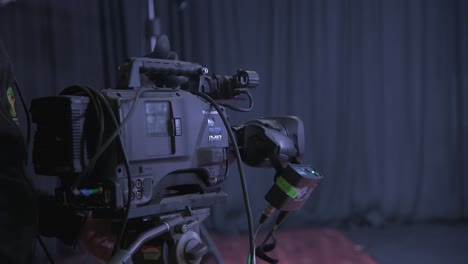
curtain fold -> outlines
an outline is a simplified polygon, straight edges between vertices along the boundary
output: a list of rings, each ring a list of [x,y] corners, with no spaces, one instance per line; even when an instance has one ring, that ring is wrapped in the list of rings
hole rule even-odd
[[[167,34],[181,59],[201,63],[213,73],[232,74],[239,68],[259,71],[262,84],[254,90],[255,108],[248,114],[230,113],[231,124],[240,124],[260,116],[297,115],[305,122],[306,154],[302,162],[314,166],[326,176],[304,207],[285,223],[291,227],[325,224],[347,223],[380,225],[391,222],[404,222],[466,219],[468,214],[468,140],[468,86],[468,2],[460,0],[391,0],[364,0],[348,1],[332,0],[296,1],[264,0],[212,1],[204,0],[192,1],[184,8],[180,1],[160,0],[157,6],[161,19],[162,32]],[[0,10],[0,33],[12,59],[17,77],[23,88],[27,102],[34,98],[55,94],[70,84],[86,84],[98,89],[113,87],[117,76],[117,68],[127,56],[139,56],[149,51],[144,29],[147,16],[146,1],[96,1],[20,0]],[[218,230],[246,231],[246,223],[237,171],[233,168],[224,188],[230,196],[227,206],[213,208],[210,226]],[[263,197],[273,182],[273,169],[247,168],[247,179],[255,220],[265,204]],[[46,188],[51,182],[41,179],[37,184]]]
[[[81,84],[90,86],[97,89],[111,88],[115,85],[119,66],[127,56],[140,56],[148,51],[145,36],[145,24],[147,17],[147,7],[145,1],[120,0],[116,1],[106,0],[95,1],[91,0],[69,1],[51,0],[20,0],[0,9],[0,36],[3,40],[13,63],[14,71],[19,83],[28,108],[32,99],[40,97],[55,95],[70,85]],[[37,189],[52,193],[59,182],[56,178],[45,176],[32,176]],[[78,254],[71,248],[65,247],[53,239],[45,239],[48,250],[55,256]],[[36,263],[43,263],[46,258],[43,250],[38,245],[36,249]],[[19,110],[20,124],[26,132],[25,112]],[[30,166],[27,171],[32,175],[33,171]]]
[[[165,26],[176,50],[183,53],[182,59],[201,63],[213,72],[229,74],[239,67],[259,71],[262,84],[253,92],[256,103],[254,110],[246,114],[230,113],[231,122],[239,124],[255,117],[288,114],[297,115],[304,120],[306,132],[306,154],[303,161],[317,167],[326,177],[300,212],[296,212],[286,225],[292,226],[322,223],[347,223],[381,225],[385,223],[466,219],[468,194],[466,155],[467,151],[467,43],[468,8],[466,1],[407,1],[361,0],[357,1],[318,0],[314,1],[191,1],[183,11],[176,8],[177,3],[169,1],[160,11],[171,17]],[[236,172],[234,170],[225,186],[230,196],[229,204],[221,209],[215,208],[212,226],[218,230],[245,231],[246,226]],[[264,204],[263,195],[272,183],[273,171],[248,168],[248,184],[256,217]]]

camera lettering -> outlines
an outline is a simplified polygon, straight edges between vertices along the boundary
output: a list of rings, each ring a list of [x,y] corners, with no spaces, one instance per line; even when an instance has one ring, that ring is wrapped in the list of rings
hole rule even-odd
[[[222,135],[209,135],[208,140],[210,142],[217,142],[222,140]]]

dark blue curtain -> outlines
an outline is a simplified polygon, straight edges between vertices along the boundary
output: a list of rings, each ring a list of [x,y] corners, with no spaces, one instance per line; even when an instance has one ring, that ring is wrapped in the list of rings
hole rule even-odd
[[[308,1],[189,1],[185,9],[173,2],[160,7],[164,25],[181,57],[186,60],[199,62],[217,73],[232,73],[239,67],[259,71],[261,84],[254,93],[256,106],[250,114],[231,114],[231,121],[238,124],[260,116],[288,114],[302,117],[306,128],[306,154],[302,162],[312,164],[327,177],[317,189],[303,209],[286,222],[291,226],[309,225],[315,223],[347,223],[380,225],[384,223],[467,219],[468,213],[467,137],[468,129],[468,2],[449,0],[408,1],[404,0]],[[231,198],[228,206],[216,209],[212,224],[219,229],[246,229],[237,176],[233,171],[226,186]],[[272,183],[273,170],[248,169],[249,187],[256,216],[264,205],[263,196]]]
[[[144,31],[147,11],[147,6],[145,1],[119,0],[100,1],[90,0],[71,1],[51,0],[19,0],[7,6],[0,9],[0,35],[11,58],[15,73],[28,108],[32,99],[45,96],[55,95],[66,87],[75,84],[83,84],[99,89],[114,87],[117,76],[117,68],[127,56],[140,56],[143,50],[147,48]],[[33,179],[37,189],[52,193],[58,182],[54,177],[33,175]],[[54,256],[76,254],[73,249],[62,245],[53,239],[45,239],[46,245]],[[21,126],[26,135],[26,118],[22,107],[18,105]],[[37,263],[44,263],[45,255],[42,249],[37,245]],[[30,166],[28,170],[32,176],[33,171]],[[60,263],[60,258],[55,259]]]
[[[158,1],[157,12],[161,17],[161,31],[168,34],[181,59],[198,62],[218,74],[233,74],[237,68],[256,70],[260,74],[261,84],[253,93],[256,105],[252,112],[244,114],[230,113],[230,121],[236,125],[261,116],[296,115],[304,120],[306,132],[306,154],[302,162],[313,165],[326,176],[302,210],[294,214],[286,223],[289,227],[345,223],[382,225],[391,222],[412,222],[466,219],[468,214],[467,142],[468,124],[468,2],[461,0],[375,0],[231,1],[165,1]],[[146,1],[99,1],[19,0],[13,4],[0,10],[0,33],[13,61],[16,74],[28,102],[33,98],[54,94],[71,84],[81,83],[100,89],[114,86],[118,67],[126,56],[139,56],[149,51],[145,33]],[[214,208],[208,224],[217,230],[246,231],[246,222],[237,172],[234,168],[224,187],[230,196],[228,205]],[[265,204],[263,196],[272,184],[273,170],[247,168],[247,178],[255,220]],[[39,187],[48,187],[52,183],[37,179]]]
[[[22,89],[28,108],[31,100],[38,97],[55,95],[70,85],[79,84],[87,85],[99,89],[114,87],[117,79],[118,67],[128,56],[140,56],[147,45],[144,32],[147,10],[146,2],[141,1],[120,0],[116,1],[94,1],[90,0],[76,1],[44,0],[39,1],[27,0],[21,0],[0,9],[0,36],[4,42],[13,64],[14,72]],[[38,176],[34,178],[40,188],[53,189],[50,185],[54,178]],[[24,112],[20,111],[21,124],[25,129],[26,123]]]

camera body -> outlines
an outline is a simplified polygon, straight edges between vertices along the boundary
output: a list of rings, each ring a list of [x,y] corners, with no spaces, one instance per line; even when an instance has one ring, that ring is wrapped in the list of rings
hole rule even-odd
[[[239,70],[234,76],[205,76],[207,71],[199,65],[186,62],[177,62],[148,58],[132,58],[122,66],[118,88],[98,91],[82,86],[73,86],[65,89],[60,95],[35,99],[31,103],[32,120],[36,125],[33,152],[34,169],[37,174],[59,176],[61,180],[60,187],[56,189],[56,197],[65,206],[80,211],[92,211],[94,217],[129,220],[121,231],[126,236],[118,243],[123,247],[113,258],[114,263],[124,263],[131,258],[138,260],[142,254],[136,252],[142,243],[150,243],[163,252],[156,263],[199,263],[208,249],[199,236],[200,224],[210,215],[210,207],[225,201],[228,195],[222,191],[221,186],[228,173],[230,151],[234,151],[238,160],[255,167],[274,167],[277,172],[275,183],[266,196],[269,205],[284,212],[299,210],[322,177],[309,166],[292,165],[299,164],[304,148],[304,130],[302,121],[298,117],[289,116],[262,118],[231,128],[222,101],[245,93],[250,100],[250,108],[225,107],[245,111],[250,109],[254,102],[246,88],[254,88],[258,83],[258,76],[255,72]],[[269,209],[267,214],[267,218],[274,210]],[[133,240],[132,244],[121,243]]]
[[[33,149],[33,160],[35,172],[41,175],[60,176],[62,185],[57,190],[56,196],[64,205],[80,210],[92,210],[98,214],[119,216],[129,204],[128,218],[136,218],[193,208],[207,207],[225,200],[226,196],[220,189],[220,184],[225,180],[228,170],[228,151],[229,143],[227,129],[220,115],[226,116],[223,106],[220,113],[205,99],[192,93],[194,89],[221,99],[230,99],[247,87],[255,87],[258,82],[258,76],[255,72],[241,71],[232,76],[205,76],[207,70],[198,64],[142,57],[129,59],[120,69],[119,88],[96,91],[78,86],[65,89],[61,95],[34,99],[31,105],[32,121],[37,124]],[[183,90],[177,82],[177,78],[183,78]],[[109,144],[103,143],[110,138]]]
[[[253,106],[253,99],[248,90],[260,84],[258,74],[253,71],[238,70],[236,74],[229,76],[207,75],[208,70],[198,64],[187,62],[142,57],[128,59],[120,68],[117,88],[98,91],[85,86],[74,86],[67,88],[59,95],[34,99],[31,104],[32,120],[36,125],[33,149],[34,170],[38,175],[60,176],[60,186],[56,190],[56,197],[64,206],[78,210],[93,211],[93,217],[122,219],[122,233],[136,241],[130,245],[118,245],[129,246],[129,251],[122,250],[114,256],[116,263],[129,259],[143,243],[152,240],[163,251],[158,263],[199,263],[207,248],[198,235],[201,222],[210,214],[210,206],[224,202],[228,195],[221,190],[221,185],[228,175],[230,151],[234,152],[241,170],[240,160],[253,167],[274,167],[277,172],[276,182],[266,197],[268,202],[278,210],[287,211],[299,210],[322,176],[308,166],[291,165],[299,164],[304,148],[304,128],[301,120],[293,116],[262,118],[231,128],[228,123],[225,108],[243,112],[250,111]],[[250,100],[249,108],[240,108],[229,103],[242,96]],[[157,239],[163,232],[168,234]]]

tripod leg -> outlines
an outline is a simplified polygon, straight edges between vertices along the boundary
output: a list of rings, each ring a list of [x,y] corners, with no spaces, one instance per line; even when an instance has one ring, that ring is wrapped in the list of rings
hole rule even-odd
[[[202,222],[199,226],[200,228],[200,232],[204,238],[208,246],[208,249],[211,254],[215,257],[217,263],[220,264],[224,264],[224,262],[219,251],[206,228]]]

